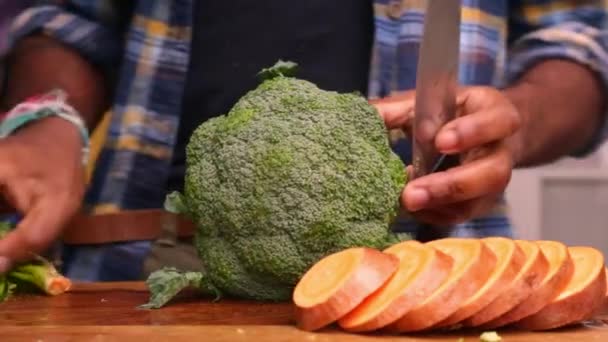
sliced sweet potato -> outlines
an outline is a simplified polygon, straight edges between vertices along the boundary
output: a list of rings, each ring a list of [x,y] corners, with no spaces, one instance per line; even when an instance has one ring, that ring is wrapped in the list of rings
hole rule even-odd
[[[481,328],[486,329],[492,329],[505,326],[531,315],[539,311],[554,299],[557,295],[567,283],[573,272],[573,263],[566,245],[560,242],[554,241],[537,241],[535,242],[540,248],[542,253],[546,258],[549,263],[549,269],[542,281],[533,289],[532,294],[522,302],[506,313],[494,320],[482,325]]]
[[[607,285],[606,292],[606,296],[608,299],[608,287]],[[608,277],[608,266],[607,268],[606,266],[605,271],[607,274]]]
[[[453,258],[453,266],[447,278],[442,285],[422,302],[393,323],[386,327],[387,331],[400,332],[409,332],[425,330],[440,322],[449,316],[459,308],[464,300],[471,297],[475,293],[485,284],[496,264],[496,256],[480,239],[452,238],[445,238],[426,243]]]
[[[607,285],[606,292],[604,302],[606,303],[603,305],[608,306],[608,283]],[[606,267],[605,270],[605,272],[608,278],[608,267]]]
[[[482,242],[487,245],[496,256],[497,260],[496,264],[490,276],[483,285],[471,296],[463,301],[457,310],[446,319],[439,323],[434,327],[448,327],[461,322],[478,312],[489,304],[508,288],[513,281],[524,264],[526,260],[524,253],[514,240],[501,237],[482,238]]]
[[[517,327],[527,330],[549,330],[577,323],[592,317],[602,305],[606,292],[606,275],[604,267],[604,255],[595,248],[578,246],[568,248],[569,252],[574,263],[574,271],[568,283],[550,303],[534,314],[514,323]]]
[[[309,269],[295,287],[292,298],[295,305],[295,314],[297,326],[303,330],[310,331],[320,329],[336,321],[355,308],[367,297],[377,290],[391,277],[398,267],[399,259],[394,255],[369,248],[349,248],[324,257]]]
[[[432,247],[413,240],[396,244],[383,251],[396,256],[400,261],[398,269],[388,281],[377,291],[367,298],[358,306],[337,322],[346,331],[355,332],[374,331],[396,321],[412,308],[419,304],[441,285],[448,275],[452,266],[452,258],[440,251]]]
[[[549,263],[537,244],[533,242],[521,240],[515,240],[516,244],[520,247],[524,254],[526,261],[511,284],[506,288],[504,292],[495,299],[488,305],[471,317],[464,321],[464,326],[474,327],[487,323],[497,318],[510,310],[530,296],[534,289],[536,289],[546,275],[549,270]]]

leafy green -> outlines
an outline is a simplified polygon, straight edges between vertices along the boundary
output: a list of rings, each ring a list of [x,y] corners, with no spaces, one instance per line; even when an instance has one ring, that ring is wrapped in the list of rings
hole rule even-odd
[[[258,74],[259,80],[266,80],[271,79],[275,77],[281,76],[290,77],[294,76],[297,70],[297,64],[293,62],[289,61],[284,61],[280,60],[271,67],[262,69]]]
[[[167,196],[165,200],[164,207],[165,210],[171,213],[180,214],[187,214],[188,209],[184,202],[183,195],[178,192],[173,192]]]
[[[200,272],[183,272],[171,267],[165,267],[152,273],[148,278],[146,282],[152,294],[148,303],[140,306],[141,309],[158,308],[163,306],[184,289],[189,288],[196,288],[200,290],[206,289],[208,293],[212,293],[216,295],[216,299],[220,299],[220,293],[214,287],[210,286],[205,289],[207,283],[203,281],[204,274]]]

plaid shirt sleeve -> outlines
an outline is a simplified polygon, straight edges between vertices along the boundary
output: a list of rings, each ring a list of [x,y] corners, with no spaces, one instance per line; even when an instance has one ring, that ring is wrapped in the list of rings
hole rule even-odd
[[[608,31],[605,25],[608,19],[606,2],[594,0],[568,1],[522,0],[512,2],[510,29],[510,47],[507,66],[507,82],[513,81],[534,64],[540,61],[550,58],[556,58],[573,60],[586,66],[597,73],[598,78],[603,82],[605,88],[608,89]],[[593,140],[581,151],[576,152],[573,157],[583,157],[594,151],[608,136],[608,120],[604,119],[603,127],[598,127],[597,133]]]
[[[69,1],[35,1],[35,4],[26,8],[14,19],[9,35],[9,48],[13,47],[16,42],[25,37],[32,34],[40,33],[50,36],[75,49],[83,56],[93,63],[107,70],[114,69],[121,56],[123,31],[120,24],[120,9],[116,7],[117,1],[105,0],[92,1],[76,0]]]

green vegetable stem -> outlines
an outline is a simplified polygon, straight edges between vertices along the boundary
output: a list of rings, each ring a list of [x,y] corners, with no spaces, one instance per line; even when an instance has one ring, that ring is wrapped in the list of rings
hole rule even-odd
[[[0,302],[7,300],[13,293],[20,292],[41,292],[48,295],[58,295],[67,291],[71,288],[71,281],[67,278],[61,275],[53,265],[45,259],[37,255],[33,260],[15,266],[6,274],[0,276]],[[4,222],[0,222],[0,239],[8,233],[12,227],[10,223]]]

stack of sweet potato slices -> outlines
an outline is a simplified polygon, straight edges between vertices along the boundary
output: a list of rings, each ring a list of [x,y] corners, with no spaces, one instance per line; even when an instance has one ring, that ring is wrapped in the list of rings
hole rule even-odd
[[[293,296],[297,326],[306,331],[318,330],[336,323],[340,328],[353,333],[380,331],[399,333],[452,329],[463,327],[486,329],[495,329],[508,326],[533,331],[553,329],[575,324],[591,318],[607,303],[608,289],[604,256],[596,248],[580,246],[569,247],[558,241],[529,241],[495,237],[481,239],[449,238],[422,243],[413,240],[399,243],[381,251],[364,247],[348,249],[326,256],[308,270],[294,289]]]

